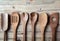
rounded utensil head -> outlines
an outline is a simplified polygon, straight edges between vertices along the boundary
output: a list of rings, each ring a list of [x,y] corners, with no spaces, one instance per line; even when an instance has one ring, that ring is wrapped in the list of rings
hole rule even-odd
[[[37,21],[37,17],[38,17],[36,12],[32,12],[30,15],[30,19],[32,23],[35,23]]]
[[[2,31],[6,31],[8,28],[8,14],[2,14],[2,25],[1,29]]]
[[[21,17],[22,21],[27,22],[28,18],[28,13],[24,12],[21,14]]]
[[[19,13],[17,12],[12,12],[11,19],[11,24],[13,27],[13,29],[16,29],[19,23]]]
[[[57,12],[53,13],[50,15],[50,26],[54,28],[56,28],[57,24],[58,26],[59,20],[59,13]]]
[[[44,29],[47,23],[47,18],[48,18],[46,13],[41,13],[39,16],[39,23],[41,28],[44,27]]]

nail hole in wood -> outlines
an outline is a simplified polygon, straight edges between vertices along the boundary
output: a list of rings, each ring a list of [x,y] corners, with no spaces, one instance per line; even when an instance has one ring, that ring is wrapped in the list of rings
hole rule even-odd
[[[15,6],[11,7],[14,9],[15,9]]]

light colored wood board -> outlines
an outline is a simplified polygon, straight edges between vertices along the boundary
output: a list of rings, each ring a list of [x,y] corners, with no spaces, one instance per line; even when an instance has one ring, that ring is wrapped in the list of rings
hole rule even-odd
[[[4,41],[2,40],[0,40],[0,41]]]
[[[0,38],[2,38],[4,37],[4,33],[0,33],[1,37],[0,35]]]
[[[46,10],[45,12],[52,12],[52,10],[49,11],[49,10],[47,10],[48,7],[51,8],[51,7],[54,7],[55,5],[49,7],[49,5],[46,5],[46,6],[41,6],[41,7],[43,10]],[[2,11],[2,12],[10,12],[8,8],[12,9],[13,4],[11,7],[8,7],[8,4],[6,8],[4,7],[2,9],[5,9],[5,10],[2,10],[0,9],[0,11]],[[22,37],[22,34],[19,33],[22,33],[22,27],[20,27],[22,24],[19,26],[18,32],[19,34],[18,34],[19,36],[18,36],[18,39],[19,37]],[[46,32],[47,34],[46,37],[50,37],[51,34],[50,34],[51,32],[50,32],[51,30],[50,28],[47,28],[48,30],[46,30]],[[30,26],[28,26],[28,31],[27,32],[28,32],[28,38],[31,38],[29,37],[31,33],[31,27]],[[37,41],[40,39],[38,39],[39,37],[38,37],[38,34],[40,33],[39,27],[37,26],[37,30],[36,33],[37,33]],[[60,32],[59,31],[60,31],[60,26],[58,27],[58,36],[57,36],[58,37],[58,41],[60,40]],[[9,37],[12,38],[12,33],[13,33],[12,30],[11,31],[9,31]],[[19,6],[16,6],[17,9],[18,10],[18,8],[21,8]],[[1,35],[3,35],[2,32],[0,31]],[[12,41],[12,39],[9,39],[9,41]],[[60,24],[60,20],[59,20],[59,24]],[[30,39],[27,40],[31,41]],[[22,6],[22,8],[25,6]],[[55,6],[59,8],[58,6]],[[40,7],[38,8],[38,11]],[[20,11],[23,11],[24,9]],[[6,10],[7,8],[8,10]],[[49,39],[47,40],[48,41]],[[2,38],[2,39],[4,39]],[[48,7],[47,6],[48,6]],[[17,8],[18,7],[18,8]],[[46,8],[45,7],[46,7]],[[57,10],[56,10],[57,11]],[[59,11],[59,10],[58,10]],[[60,18],[60,17],[59,17]],[[29,24],[30,25],[30,24]],[[11,34],[10,34],[11,33]],[[0,37],[1,38],[1,37]],[[21,38],[22,39],[22,38]],[[1,41],[2,41],[2,40]]]
[[[11,4],[9,5],[17,4],[18,6],[18,4],[22,5],[25,4],[25,1],[20,0],[1,0],[0,3],[0,5],[7,5]],[[12,3],[10,2],[12,1]]]
[[[35,4],[42,4],[44,2],[41,0],[37,0],[33,2],[30,2],[30,0],[24,0],[26,1],[22,0],[19,0],[15,1],[17,0],[12,0],[12,2],[11,4],[11,0],[4,0],[6,1],[3,0],[1,2],[0,0],[1,3],[0,4],[9,5],[11,5],[18,4],[16,5],[21,4],[19,5],[23,4],[21,5],[26,4],[30,4],[28,3]],[[53,4],[57,1],[53,2],[54,3],[51,2]],[[52,0],[48,1],[50,2],[50,1]],[[56,0],[58,1],[60,0]]]

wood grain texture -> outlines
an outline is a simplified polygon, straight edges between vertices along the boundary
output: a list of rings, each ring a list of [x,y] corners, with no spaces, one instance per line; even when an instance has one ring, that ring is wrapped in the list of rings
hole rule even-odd
[[[39,21],[38,21],[40,26],[41,36],[40,34],[41,38],[41,41],[42,41],[46,40],[44,39],[45,35],[44,36],[46,26],[48,21],[48,17],[46,13],[43,13],[39,14]]]
[[[56,41],[56,33],[57,27],[59,23],[59,13],[57,12],[53,13],[50,15],[50,24],[52,32],[52,41]]]
[[[32,41],[35,41],[35,25],[37,21],[38,15],[36,12],[32,12],[30,15],[31,26],[32,30]]]
[[[17,35],[16,37],[17,33],[17,31],[16,33],[19,22],[19,13],[15,12],[13,12],[11,16],[11,21],[12,29],[14,34],[12,35],[14,36],[13,41],[17,41]]]
[[[23,30],[23,40],[21,41],[27,41],[27,32],[26,34],[27,30],[26,32],[27,28],[28,17],[29,19],[28,13],[24,13],[24,11],[21,15],[21,18]]]

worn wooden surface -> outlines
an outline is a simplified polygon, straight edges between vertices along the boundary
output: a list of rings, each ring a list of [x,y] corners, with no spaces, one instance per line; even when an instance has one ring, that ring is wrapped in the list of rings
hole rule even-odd
[[[26,12],[31,13],[33,11],[38,12],[40,14],[42,12],[47,12],[49,14],[53,12],[59,12],[60,13],[60,0],[56,0],[56,1],[50,4],[42,4],[38,3],[37,5],[37,2],[35,6],[35,3],[29,3],[29,1],[24,1],[20,0],[22,1],[17,0],[19,1],[14,0],[16,1],[12,0],[14,1],[10,0],[4,0],[6,1],[3,0],[1,1],[0,2],[0,13],[2,13],[6,14],[4,13],[11,14],[11,12],[15,11],[19,11],[21,15],[22,12]],[[20,23],[20,24],[17,31],[17,40],[22,40],[23,34],[23,32],[22,34],[23,30],[22,23]],[[46,30],[45,40],[47,41],[51,41],[51,35],[52,37],[51,33],[52,35],[51,30],[51,29],[49,25],[46,26],[48,26]],[[28,39],[26,40],[31,41],[31,23],[29,21],[27,28],[28,35],[27,33],[27,35]],[[36,41],[40,41],[40,32],[39,25],[37,23],[36,30]],[[8,41],[13,41],[13,32],[11,28],[11,26],[8,32]],[[56,36],[57,40],[58,41],[60,41],[60,14],[59,15],[59,25],[57,31],[57,38]],[[4,33],[3,32],[0,28],[0,41],[4,41],[3,40],[4,35],[3,37]],[[39,4],[39,5],[38,6],[38,4]]]

